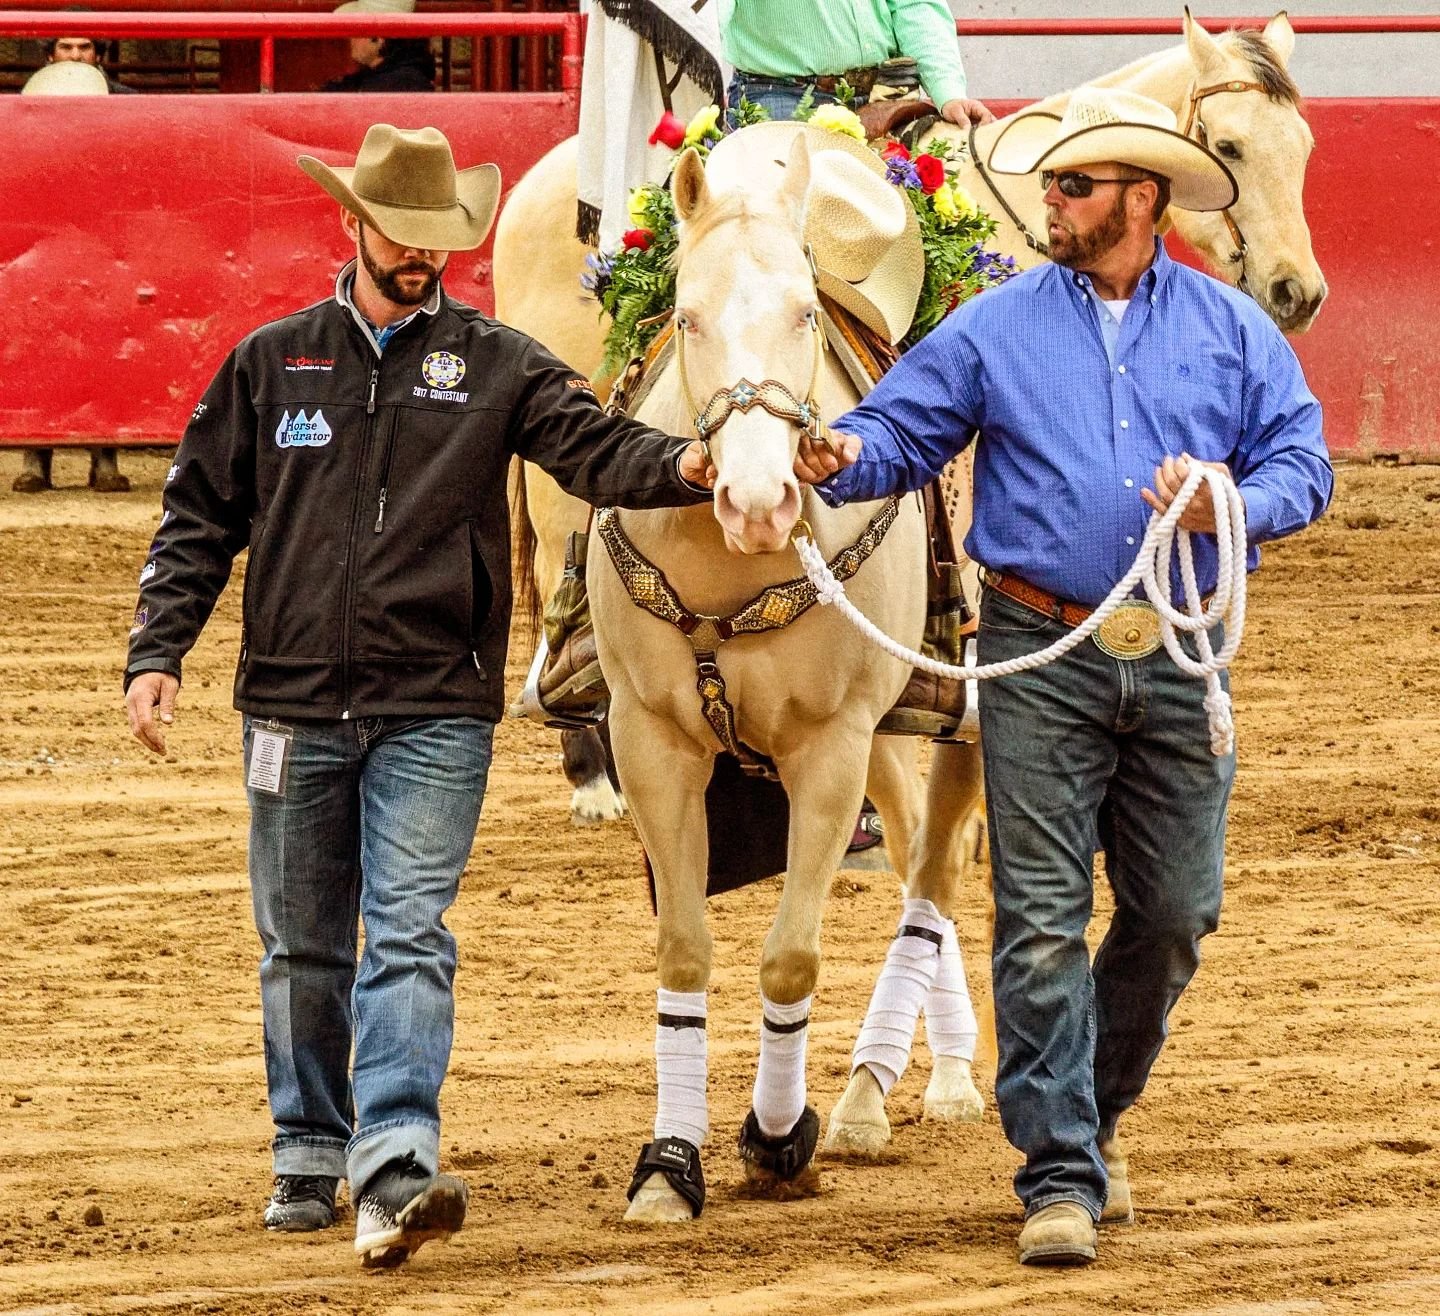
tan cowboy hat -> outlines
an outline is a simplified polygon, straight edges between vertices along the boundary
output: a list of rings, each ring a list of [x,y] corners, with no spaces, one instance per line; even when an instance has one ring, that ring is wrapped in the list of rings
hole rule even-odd
[[[1081,87],[1072,94],[1061,119],[1039,111],[1019,115],[1008,123],[991,146],[987,165],[997,173],[1027,174],[1041,170],[1060,170],[1111,160],[1165,176],[1171,183],[1173,205],[1191,211],[1222,210],[1236,203],[1238,184],[1226,166],[1200,144],[1180,133],[1172,110],[1149,97],[1114,88]]]
[[[484,241],[494,219],[500,192],[500,172],[494,164],[483,164],[456,171],[449,142],[436,127],[405,131],[385,123],[368,128],[354,167],[332,167],[311,156],[299,156],[297,164],[345,208],[396,244],[437,251],[461,251],[476,248]]]
[[[770,121],[747,127],[723,139],[711,152],[712,159],[721,151],[739,150],[741,141],[774,151],[776,158],[785,160],[796,137],[803,134],[810,152],[811,182],[807,195],[805,237],[816,257],[818,289],[888,341],[897,343],[910,328],[924,279],[923,244],[914,210],[902,192],[885,180],[885,161],[869,146],[852,137],[792,121]]]
[[[98,67],[84,62],[67,60],[48,64],[36,71],[21,88],[21,95],[109,95],[109,87],[106,77]]]

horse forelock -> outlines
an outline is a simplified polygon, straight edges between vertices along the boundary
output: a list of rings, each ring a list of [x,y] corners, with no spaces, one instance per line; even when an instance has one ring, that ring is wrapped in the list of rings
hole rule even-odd
[[[1273,46],[1261,31],[1250,29],[1231,29],[1225,35],[1246,60],[1265,94],[1273,100],[1293,106],[1303,117],[1304,109],[1303,96],[1293,78],[1279,59]]]

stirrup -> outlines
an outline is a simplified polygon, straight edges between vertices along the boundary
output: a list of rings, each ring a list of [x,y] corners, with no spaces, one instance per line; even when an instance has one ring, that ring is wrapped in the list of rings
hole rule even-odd
[[[818,1114],[807,1104],[797,1122],[787,1134],[772,1138],[762,1132],[752,1106],[739,1133],[738,1152],[745,1162],[782,1180],[793,1180],[808,1166],[814,1155],[818,1141],[819,1125]]]
[[[596,728],[603,722],[608,708],[608,698],[602,698],[593,710],[583,712],[576,710],[551,710],[543,703],[539,690],[539,680],[549,657],[548,643],[542,635],[527,675],[518,704],[512,710],[513,715],[561,730],[582,730]],[[583,688],[588,681],[589,666],[583,672],[572,678],[561,689]]]
[[[626,1196],[631,1202],[651,1174],[660,1173],[672,1189],[690,1205],[693,1217],[698,1217],[703,1209],[706,1192],[698,1147],[686,1140],[674,1137],[657,1138],[642,1148]]]

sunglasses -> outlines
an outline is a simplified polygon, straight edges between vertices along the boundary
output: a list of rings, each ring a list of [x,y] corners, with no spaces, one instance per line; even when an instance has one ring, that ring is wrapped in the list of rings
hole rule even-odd
[[[1128,185],[1148,180],[1131,178],[1100,178],[1076,171],[1066,171],[1060,172],[1045,170],[1039,175],[1043,190],[1048,191],[1052,184],[1058,185],[1060,192],[1067,197],[1074,199],[1085,199],[1091,195],[1096,184],[1113,184]]]

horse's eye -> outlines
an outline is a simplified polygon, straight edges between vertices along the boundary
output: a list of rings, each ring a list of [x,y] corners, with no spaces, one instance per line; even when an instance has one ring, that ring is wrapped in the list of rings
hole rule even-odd
[[[682,312],[677,312],[675,318],[675,323],[678,330],[685,331],[693,331],[695,328],[695,322],[693,318],[690,314]]]
[[[1216,151],[1222,158],[1236,162],[1242,158],[1242,153],[1239,147],[1234,141],[1222,140],[1216,144]]]

